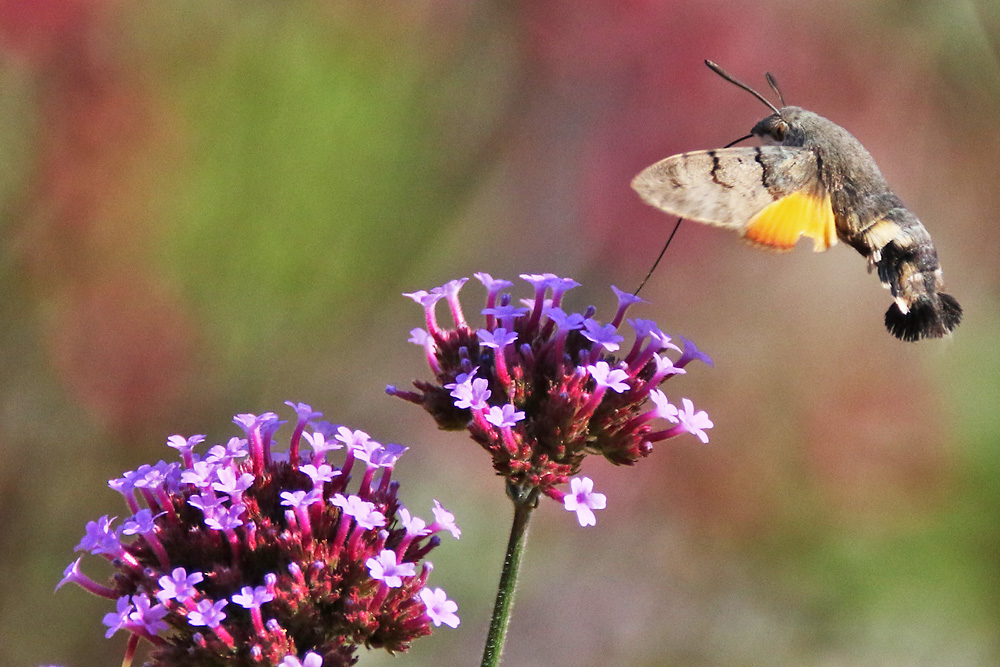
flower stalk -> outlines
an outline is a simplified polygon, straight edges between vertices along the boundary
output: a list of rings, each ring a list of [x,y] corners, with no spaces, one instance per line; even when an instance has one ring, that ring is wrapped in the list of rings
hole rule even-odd
[[[424,309],[425,329],[412,329],[410,341],[423,348],[434,380],[414,382],[415,392],[386,387],[389,394],[422,406],[443,430],[465,430],[490,455],[495,472],[505,480],[506,491],[514,506],[513,521],[482,663],[483,667],[498,666],[510,619],[519,566],[525,547],[529,519],[541,496],[548,496],[576,514],[580,526],[596,525],[595,511],[606,508],[606,495],[595,492],[591,478],[576,476],[586,456],[597,453],[616,465],[633,465],[652,451],[654,443],[688,433],[707,443],[711,420],[686,397],[676,407],[658,387],[673,376],[685,374],[688,363],[696,359],[711,365],[711,360],[686,339],[680,348],[650,320],[625,318],[627,310],[642,299],[612,287],[619,303],[610,324],[598,322],[593,305],[579,314],[562,310],[563,296],[578,283],[549,274],[520,276],[533,287],[533,298],[516,302],[505,291],[514,284],[480,272],[476,277],[486,289],[484,327],[475,329],[463,311],[458,296],[467,279],[454,280],[438,288],[406,294]],[[453,329],[437,317],[438,302],[444,301],[450,310]],[[625,337],[619,329],[627,321],[635,341],[621,353]],[[679,353],[676,362],[666,355],[671,351]],[[654,425],[654,420],[665,420],[670,426]]]
[[[527,539],[529,522],[531,515],[537,504],[533,502],[515,502],[513,519],[492,616],[481,665],[485,667],[495,667],[499,665],[511,616],[518,574]]]

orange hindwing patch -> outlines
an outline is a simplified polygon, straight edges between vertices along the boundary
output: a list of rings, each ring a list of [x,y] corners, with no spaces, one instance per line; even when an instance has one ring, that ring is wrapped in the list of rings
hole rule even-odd
[[[776,200],[751,218],[743,229],[743,236],[752,243],[776,250],[791,250],[802,235],[813,239],[815,252],[825,251],[837,242],[835,222],[829,194],[825,193],[797,191]]]

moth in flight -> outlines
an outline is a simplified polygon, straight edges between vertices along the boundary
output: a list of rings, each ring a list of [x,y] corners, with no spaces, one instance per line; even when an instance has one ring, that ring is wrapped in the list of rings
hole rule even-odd
[[[805,109],[786,105],[773,77],[768,73],[766,78],[782,104],[780,109],[752,88],[732,78],[710,60],[705,62],[714,72],[757,97],[774,112],[758,122],[744,139],[760,137],[763,146],[735,147],[690,152],[671,156],[643,170],[631,183],[644,202],[676,216],[734,230],[753,245],[780,251],[791,250],[802,235],[813,239],[814,251],[824,251],[840,240],[854,248],[868,260],[869,271],[876,269],[881,283],[891,291],[894,301],[884,316],[887,331],[905,341],[942,337],[952,331],[961,321],[962,309],[954,297],[944,292],[942,273],[931,237],[919,219],[893,194],[870,154],[852,134],[827,119]]]

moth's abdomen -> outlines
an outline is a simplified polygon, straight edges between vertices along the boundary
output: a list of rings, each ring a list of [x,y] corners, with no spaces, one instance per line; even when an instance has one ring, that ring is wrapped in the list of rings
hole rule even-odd
[[[903,313],[898,303],[893,303],[887,311],[885,317],[885,324],[888,331],[899,339],[911,342],[926,338],[939,338],[951,332],[961,321],[962,309],[955,298],[945,292],[938,292],[933,294],[929,293],[917,298],[909,307],[907,312]]]
[[[895,301],[885,314],[885,324],[890,333],[903,340],[914,341],[924,338],[939,338],[949,333],[961,322],[962,310],[955,298],[944,292],[942,274],[935,249],[929,234],[917,218],[907,209],[899,207],[891,210],[878,224],[895,230],[891,238],[880,237],[881,247],[871,247],[880,280],[890,289]]]

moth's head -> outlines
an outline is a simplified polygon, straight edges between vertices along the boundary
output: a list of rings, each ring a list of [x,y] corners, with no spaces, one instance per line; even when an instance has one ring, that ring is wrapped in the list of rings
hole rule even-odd
[[[803,146],[810,131],[811,117],[816,115],[797,107],[787,106],[775,78],[768,72],[765,77],[772,90],[777,96],[781,104],[780,108],[774,104],[757,91],[732,77],[713,62],[706,60],[706,65],[726,80],[750,93],[773,111],[771,115],[758,122],[751,130],[751,134],[737,141],[757,136],[766,144],[775,144],[789,146]]]
[[[803,146],[806,140],[809,112],[797,107],[786,106],[758,122],[751,131],[752,135],[760,138],[765,145]]]

